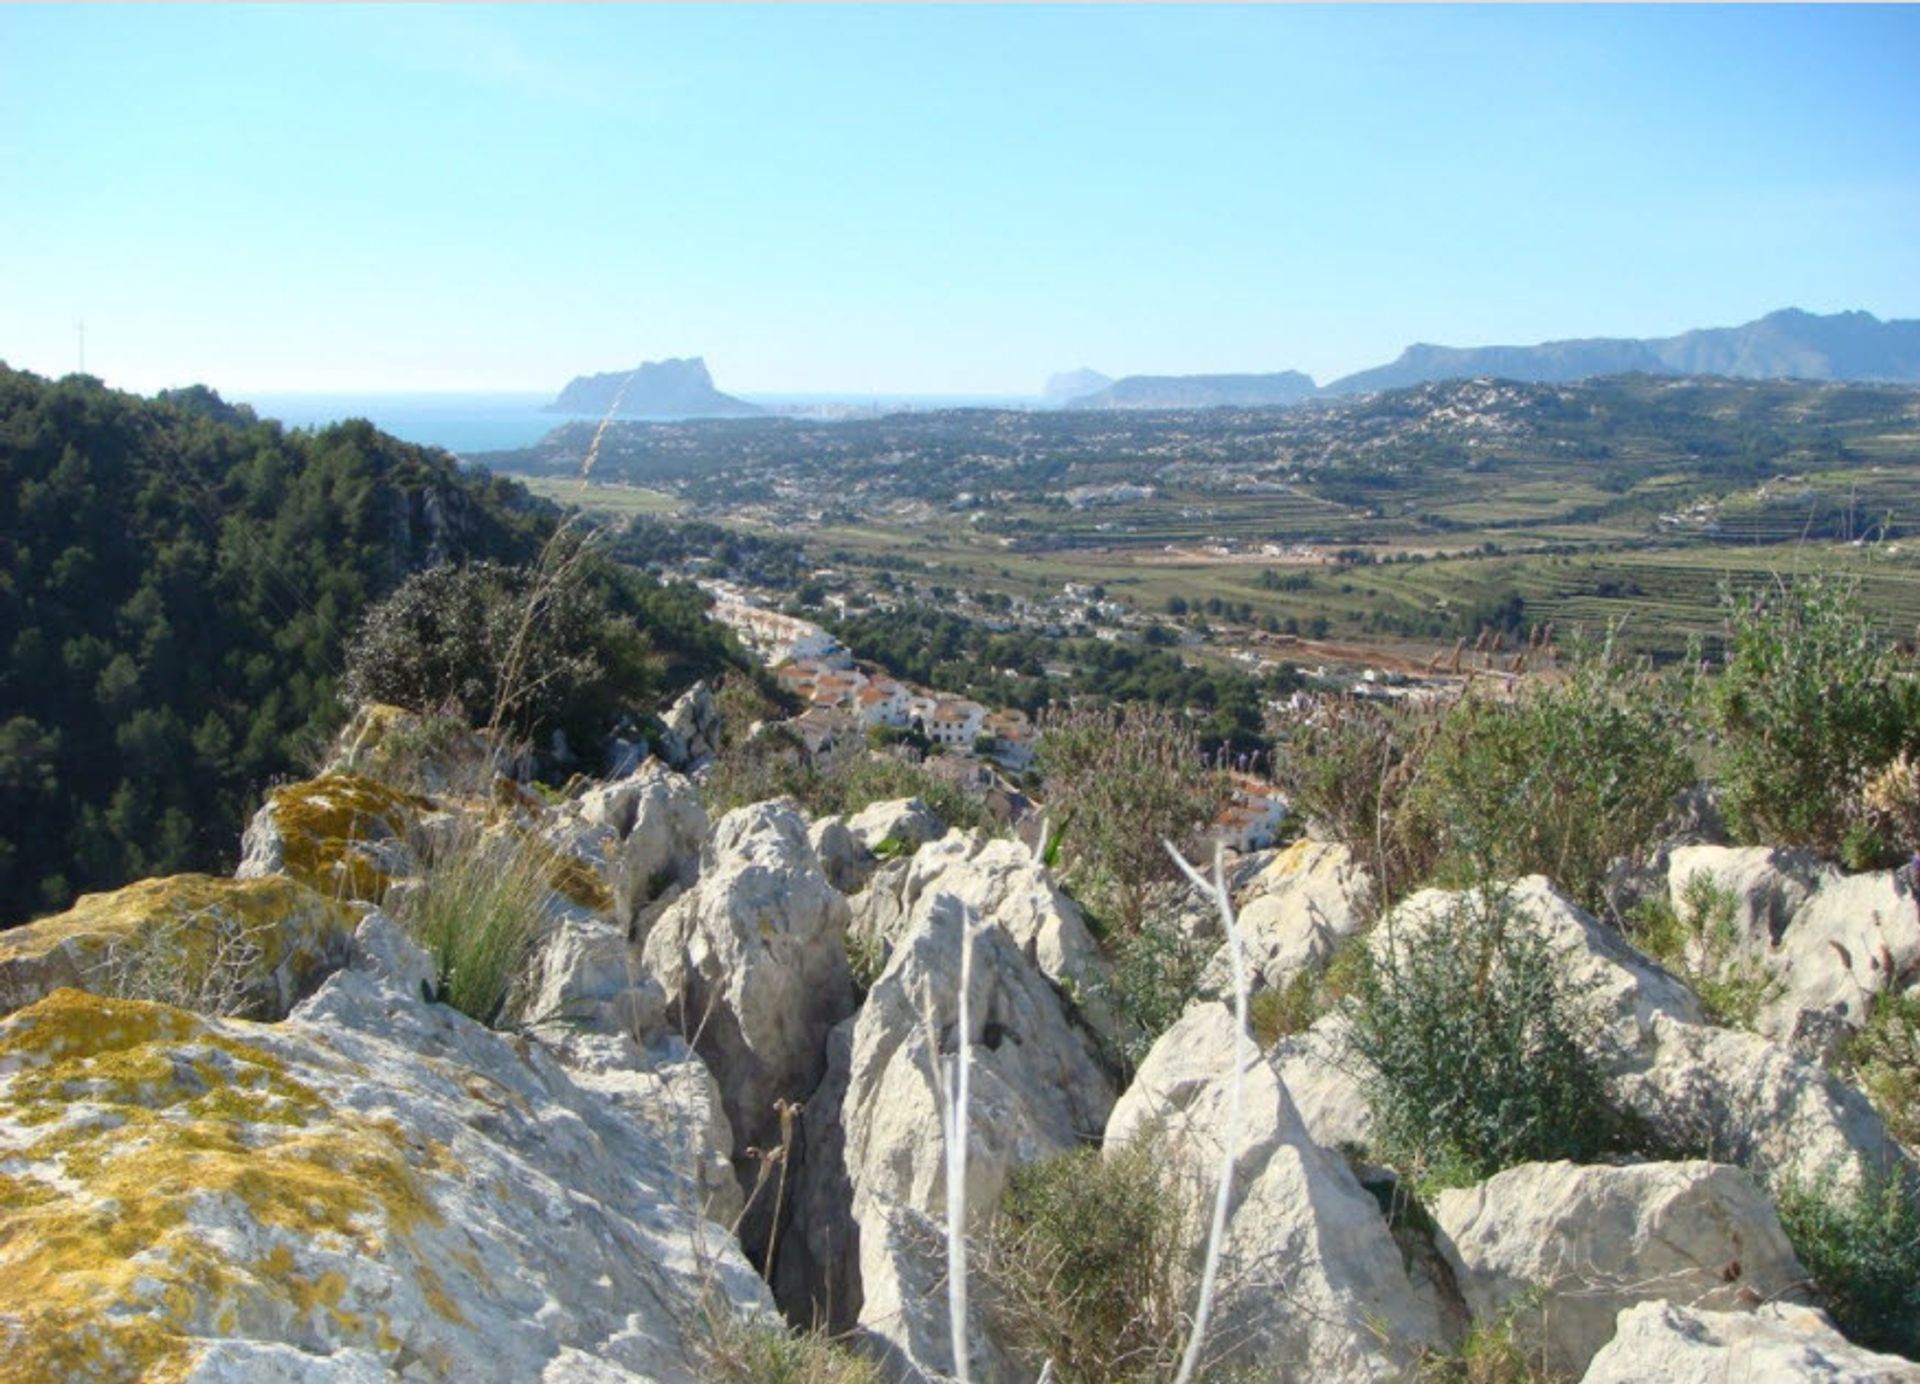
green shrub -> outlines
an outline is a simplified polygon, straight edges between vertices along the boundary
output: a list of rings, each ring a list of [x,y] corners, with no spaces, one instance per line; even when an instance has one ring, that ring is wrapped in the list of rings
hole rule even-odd
[[[344,689],[351,702],[388,702],[422,714],[453,710],[468,723],[530,737],[561,728],[578,747],[596,743],[615,711],[652,700],[659,681],[646,638],[631,620],[617,616],[584,551],[559,540],[535,567],[509,567],[489,562],[431,568],[407,578],[391,595],[368,611],[347,651]]]
[[[988,1291],[988,1306],[1012,1349],[1035,1370],[1049,1359],[1061,1384],[1100,1384],[1171,1379],[1186,1342],[1191,1286],[1187,1265],[1188,1220],[1157,1142],[1143,1139],[1107,1157],[1091,1148],[1023,1167],[1014,1176],[987,1235],[979,1266]]]
[[[1520,1162],[1565,1159],[1591,1161],[1614,1141],[1616,1124],[1590,1044],[1593,1021],[1586,994],[1564,977],[1559,957],[1538,927],[1492,887],[1461,894],[1446,913],[1381,949],[1360,979],[1348,1043],[1367,1071],[1363,1081],[1381,1154],[1406,1168],[1415,1181],[1429,1186],[1478,1181]]]
[[[1110,936],[1107,949],[1112,964],[1109,978],[1096,982],[1096,992],[1121,1022],[1126,1033],[1122,1055],[1129,1064],[1141,1062],[1157,1038],[1180,1018],[1215,947],[1188,937],[1166,923],[1150,919],[1135,930]]]
[[[1432,838],[1411,828],[1405,809],[1407,796],[1440,720],[1432,707],[1377,703],[1351,699],[1332,702],[1313,720],[1287,724],[1275,745],[1275,777],[1299,817],[1318,822],[1349,849],[1374,882],[1378,904],[1406,893],[1429,874],[1434,863]]]
[[[1679,910],[1663,898],[1650,899],[1634,910],[1627,923],[1631,939],[1690,987],[1700,999],[1709,1018],[1718,1025],[1752,1029],[1761,1011],[1785,989],[1761,957],[1750,952],[1738,921],[1738,899],[1702,871],[1685,881]]]
[[[1146,703],[1131,703],[1116,709],[1052,710],[1042,717],[1039,761],[1046,780],[1049,808],[1069,880],[1078,896],[1114,918],[1121,933],[1137,931],[1145,921],[1148,891],[1156,882],[1177,877],[1164,842],[1189,850],[1227,799],[1225,777],[1207,767],[1197,735],[1178,713]]]
[[[1726,666],[1711,689],[1711,719],[1723,742],[1719,772],[1728,824],[1743,842],[1774,845],[1806,845],[1835,856],[1848,846],[1855,863],[1877,863],[1875,843],[1855,805],[1866,778],[1912,744],[1916,690],[1910,667],[1862,612],[1856,580],[1818,575],[1746,602],[1724,595],[1730,627]]]
[[[1897,1139],[1910,1146],[1920,1146],[1920,994],[1883,992],[1876,997],[1864,1028],[1848,1044],[1841,1060],[1844,1073],[1869,1098]]]
[[[1775,1180],[1772,1190],[1781,1221],[1800,1261],[1808,1268],[1824,1304],[1846,1336],[1870,1348],[1920,1358],[1920,1185],[1910,1171],[1897,1169],[1845,1185],[1831,1166],[1808,1177],[1793,1172]]]
[[[489,835],[476,828],[464,832],[426,867],[417,886],[398,897],[397,917],[434,959],[438,978],[435,998],[492,1027],[502,1024],[513,989],[524,971],[562,863],[551,848],[536,839],[503,831]]]
[[[1453,888],[1486,876],[1505,879],[1544,873],[1590,910],[1604,904],[1603,884],[1610,862],[1650,846],[1677,793],[1695,779],[1694,768],[1681,735],[1682,709],[1668,684],[1601,647],[1576,651],[1564,678],[1532,680],[1512,700],[1469,691],[1447,710],[1408,789],[1406,812],[1410,829],[1432,841],[1436,853],[1432,881]]]
[[[1348,998],[1356,994],[1370,961],[1365,936],[1357,933],[1343,940],[1321,970],[1306,969],[1294,975],[1283,988],[1259,990],[1249,998],[1248,1017],[1250,1032],[1262,1048],[1270,1048],[1283,1037],[1301,1033]]]

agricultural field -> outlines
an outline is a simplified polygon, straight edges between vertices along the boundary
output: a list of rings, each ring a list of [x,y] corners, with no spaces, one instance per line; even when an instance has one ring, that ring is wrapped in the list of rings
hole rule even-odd
[[[1269,631],[1307,629],[1416,656],[1490,629],[1619,625],[1630,645],[1669,658],[1718,630],[1722,588],[1744,591],[1820,569],[1857,573],[1869,606],[1905,637],[1920,623],[1920,390],[1907,387],[1629,377],[1552,385],[1463,380],[1292,408],[1082,414],[965,410],[829,423],[782,419],[611,425],[589,484],[576,479],[590,429],[561,427],[535,448],[485,459],[553,498],[620,521],[669,515],[803,546],[807,560],[853,584],[1045,602],[1070,585],[1098,588],[1141,620],[1206,609],[1210,621]]]

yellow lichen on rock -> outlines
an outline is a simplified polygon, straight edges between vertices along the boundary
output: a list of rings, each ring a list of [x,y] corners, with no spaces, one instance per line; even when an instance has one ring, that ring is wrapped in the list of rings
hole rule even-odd
[[[358,912],[282,876],[238,880],[193,873],[140,881],[112,892],[84,895],[67,911],[0,934],[0,1012],[32,1002],[60,985],[194,1005],[196,996],[224,1000],[233,1011],[269,1009],[289,1002],[317,976],[341,962],[359,917]]]
[[[416,1229],[443,1223],[409,1157],[409,1143],[394,1123],[333,1109],[242,1024],[215,1025],[179,1010],[62,990],[0,1023],[0,1112],[34,1137],[0,1142],[0,1346],[0,1379],[128,1380],[162,1378],[191,1360],[193,1336],[276,1309],[327,1313],[330,1337],[385,1351],[393,1335],[385,1325],[341,1308],[345,1280],[303,1270],[284,1249],[236,1266],[219,1227],[232,1226],[254,1241],[279,1235],[298,1245],[330,1244],[368,1256],[409,1244]]]
[[[266,808],[281,844],[280,866],[292,877],[326,895],[379,902],[394,878],[368,848],[387,842],[403,842],[419,815],[433,808],[431,801],[364,775],[333,773],[272,790]]]

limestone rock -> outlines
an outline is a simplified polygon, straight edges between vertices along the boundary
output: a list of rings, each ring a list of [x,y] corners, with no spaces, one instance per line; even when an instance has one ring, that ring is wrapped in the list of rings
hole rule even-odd
[[[1795,1045],[1813,1056],[1830,1056],[1834,1042],[1864,1025],[1875,996],[1886,990],[1903,988],[1920,974],[1920,910],[1907,879],[1894,870],[1848,875],[1799,853],[1753,848],[1695,847],[1674,851],[1668,878],[1673,907],[1682,908],[1689,881],[1701,875],[1736,899],[1736,922],[1749,954],[1763,959],[1780,984],[1781,994],[1762,1012],[1757,1027],[1768,1037]]]
[[[862,1295],[861,1324],[931,1378],[952,1372],[946,1334],[919,1317],[929,1306],[915,1297],[931,1271],[923,1237],[908,1233],[944,1218],[948,1194],[939,1085],[962,1041],[970,1053],[972,1099],[967,1129],[967,1224],[976,1233],[998,1205],[1012,1171],[1022,1165],[1070,1150],[1099,1135],[1114,1095],[1085,1035],[1070,1024],[1054,989],[1010,936],[941,891],[916,899],[910,926],[853,1024],[842,1116],[844,1165],[856,1223]],[[968,1033],[957,1032],[962,939],[972,935]],[[968,1334],[986,1358],[996,1354],[983,1327]]]
[[[1160,1139],[1184,1204],[1196,1262],[1202,1247],[1219,1163],[1231,1134],[1231,1081],[1225,1065],[1238,1051],[1244,1084],[1239,1133],[1231,1145],[1234,1167],[1216,1337],[1231,1353],[1227,1361],[1285,1380],[1368,1380],[1396,1377],[1424,1350],[1447,1345],[1441,1303],[1410,1277],[1375,1199],[1363,1189],[1344,1159],[1312,1141],[1275,1067],[1236,1028],[1234,1016],[1223,1004],[1197,1004],[1157,1041],[1107,1123],[1105,1147],[1115,1149],[1142,1137]]]
[[[783,1142],[776,1102],[804,1100],[825,1071],[827,1035],[855,1007],[844,943],[850,913],[845,900],[828,882],[810,845],[804,819],[790,802],[776,801],[740,808],[721,819],[706,849],[700,881],[661,915],[643,945],[642,969],[662,985],[671,1019],[710,1063],[725,1093],[727,1115],[739,1147],[779,1148]],[[738,1162],[744,1186],[751,1187],[757,1169],[743,1152]]]
[[[824,872],[836,888],[849,895],[858,892],[864,885],[878,862],[872,854],[849,830],[846,819],[839,817],[827,817],[814,822],[809,829],[809,839]]]
[[[651,760],[632,775],[595,787],[564,809],[547,837],[562,849],[594,866],[611,882],[613,919],[638,939],[661,907],[698,878],[702,850],[711,828],[697,785]]]
[[[408,838],[420,820],[434,809],[430,800],[394,789],[375,779],[355,774],[326,774],[314,779],[275,788],[257,811],[242,836],[242,860],[235,876],[246,879],[283,873],[329,897],[380,903],[390,885],[397,879],[419,874],[420,856]]]
[[[1730,1381],[1800,1381],[1806,1384],[1920,1384],[1920,1365],[1895,1356],[1870,1352],[1845,1340],[1824,1314],[1810,1307],[1771,1303],[1751,1312],[1712,1312],[1668,1302],[1644,1302],[1621,1312],[1612,1341],[1595,1356],[1582,1384],[1640,1384],[1658,1379],[1663,1384],[1725,1384]]]
[[[1080,1016],[1111,1051],[1122,1041],[1121,1026],[1103,997],[1111,978],[1111,968],[1085,924],[1078,906],[1055,886],[1047,870],[1017,841],[969,832],[952,832],[919,848],[903,875],[896,906],[874,903],[872,912],[889,914],[897,927],[923,917],[922,901],[940,893],[973,910],[977,918],[994,926],[1057,988],[1071,999]]]
[[[1361,1083],[1363,1072],[1358,1059],[1348,1051],[1347,1036],[1351,1024],[1345,1016],[1336,1012],[1323,1017],[1303,1032],[1280,1039],[1269,1055],[1313,1141],[1324,1147],[1366,1146],[1371,1136],[1371,1111]]]
[[[61,989],[0,1023],[0,1351],[20,1378],[187,1377],[205,1380],[430,1377],[507,1383],[593,1362],[599,1379],[701,1380],[700,1307],[770,1313],[767,1295],[722,1228],[702,1219],[675,1112],[663,1102],[617,1100],[579,1085],[541,1045],[493,1033],[373,972],[339,970],[282,1024],[262,1025]],[[385,919],[373,919],[362,953],[402,976],[423,966]]]
[[[665,1028],[666,998],[658,982],[641,972],[624,930],[606,922],[591,920],[565,920],[555,927],[535,955],[521,1013],[529,1022],[570,1026],[590,1031],[648,1036]]]
[[[411,784],[423,793],[436,796],[476,791],[498,772],[516,773],[525,767],[492,749],[484,738],[457,719],[446,716],[423,716],[393,705],[369,704],[360,707],[338,737],[321,774],[363,776],[388,784]]]
[[[189,1008],[276,1019],[347,959],[361,910],[327,899],[285,876],[235,880],[189,874],[142,881],[112,892],[83,895],[66,912],[0,933],[0,1013],[24,1006],[63,986],[122,997],[160,999]]]
[[[1513,1327],[1530,1355],[1569,1375],[1578,1375],[1611,1338],[1621,1309],[1642,1301],[1674,1301],[1707,1311],[1743,1310],[1803,1292],[1806,1277],[1766,1196],[1748,1175],[1734,1167],[1706,1162],[1656,1163],[1617,1167],[1557,1162],[1520,1165],[1473,1187],[1442,1192],[1430,1207],[1437,1226],[1436,1241],[1475,1320],[1498,1323],[1514,1312]]]
[[[658,740],[659,755],[671,768],[688,773],[695,773],[706,765],[717,751],[722,731],[718,710],[709,685],[699,681],[676,701],[663,718],[663,728]]]
[[[1278,852],[1256,878],[1236,916],[1250,987],[1281,990],[1301,972],[1322,970],[1340,943],[1361,930],[1365,919],[1360,905],[1372,888],[1365,870],[1355,863],[1346,847],[1301,840]],[[1202,993],[1225,996],[1231,995],[1231,962],[1224,941],[1199,980]]]
[[[1757,1035],[1729,1029],[1680,1023],[1662,1018],[1655,1024],[1648,1058],[1639,1069],[1621,1073],[1614,1082],[1618,1099],[1659,1133],[1666,1145],[1738,1164],[1763,1175],[1775,1169],[1798,1167],[1810,1173],[1833,1167],[1843,1180],[1861,1170],[1894,1167],[1905,1160],[1882,1120],[1862,1095],[1818,1066]]]
[[[847,825],[852,836],[870,853],[880,853],[887,842],[898,843],[898,848],[909,853],[945,834],[948,827],[927,804],[917,797],[871,804],[849,818]]]

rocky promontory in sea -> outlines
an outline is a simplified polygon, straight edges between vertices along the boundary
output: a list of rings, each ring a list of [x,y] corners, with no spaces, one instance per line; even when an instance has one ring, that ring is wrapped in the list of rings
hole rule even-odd
[[[764,416],[763,408],[717,390],[703,358],[693,357],[643,363],[632,370],[579,376],[570,381],[552,403],[545,407],[548,412],[642,419],[738,418]]]

